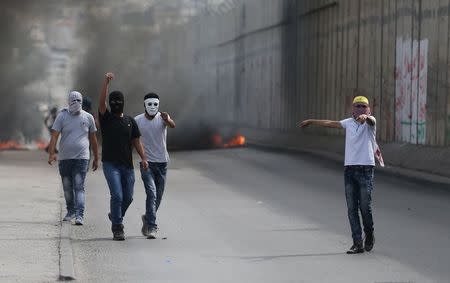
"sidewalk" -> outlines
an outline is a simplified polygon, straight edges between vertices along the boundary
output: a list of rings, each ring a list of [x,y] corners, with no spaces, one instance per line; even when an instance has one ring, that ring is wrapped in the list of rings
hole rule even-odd
[[[59,277],[59,251],[61,223],[60,216],[62,200],[61,195],[60,181],[56,166],[51,167],[46,164],[47,156],[44,151],[0,151],[0,158],[0,282],[56,282]]]

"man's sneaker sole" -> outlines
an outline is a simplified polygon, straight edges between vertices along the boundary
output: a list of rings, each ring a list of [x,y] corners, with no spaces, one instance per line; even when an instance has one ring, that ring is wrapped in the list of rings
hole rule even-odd
[[[364,253],[364,249],[360,249],[362,250],[352,251],[350,251],[350,250],[345,253],[347,254],[357,254]]]
[[[156,239],[156,235],[152,234],[149,234],[147,237],[147,239]]]

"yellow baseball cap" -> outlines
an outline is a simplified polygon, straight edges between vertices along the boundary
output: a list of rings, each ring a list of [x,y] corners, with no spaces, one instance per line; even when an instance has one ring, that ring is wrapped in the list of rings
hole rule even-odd
[[[354,98],[353,103],[353,104],[358,103],[363,103],[368,105],[369,104],[369,100],[364,96],[358,96]]]

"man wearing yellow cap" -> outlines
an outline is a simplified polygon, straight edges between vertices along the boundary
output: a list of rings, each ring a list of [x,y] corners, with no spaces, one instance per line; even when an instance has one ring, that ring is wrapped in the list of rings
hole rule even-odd
[[[299,125],[302,128],[311,125],[316,125],[330,128],[345,129],[346,133],[345,137],[345,190],[348,212],[348,216],[352,233],[353,243],[352,247],[346,252],[349,254],[354,254],[372,250],[375,241],[374,234],[372,210],[371,206],[374,174],[375,158],[379,159],[381,165],[383,166],[381,155],[376,140],[376,120],[371,114],[369,106],[369,100],[363,96],[358,96],[354,98],[352,106],[352,117],[340,121],[324,120],[315,120],[311,119],[302,121]],[[363,245],[362,230],[359,215],[359,211],[361,211],[365,236],[364,247]]]

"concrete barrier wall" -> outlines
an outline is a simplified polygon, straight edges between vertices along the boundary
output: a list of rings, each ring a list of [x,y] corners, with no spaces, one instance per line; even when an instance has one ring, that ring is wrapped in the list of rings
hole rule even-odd
[[[287,140],[272,138],[281,135],[300,141],[313,140],[302,147],[321,147],[310,137],[325,136],[328,143],[322,144],[321,148],[341,148],[343,132],[317,128],[301,130],[295,127],[298,121],[308,118],[330,119],[339,120],[349,116],[352,98],[359,93],[368,96],[374,113],[378,120],[378,139],[388,148],[392,148],[390,159],[393,164],[405,166],[410,161],[395,156],[399,146],[406,145],[420,160],[420,154],[436,147],[442,152],[447,152],[450,143],[449,40],[450,0],[320,0],[244,0],[223,14],[208,13],[177,31],[194,39],[193,48],[192,70],[196,72],[191,79],[197,82],[190,91],[208,106],[204,113],[220,124],[230,124],[238,127],[252,139],[269,144],[287,145]]]
[[[361,92],[370,98],[373,112],[379,119],[379,139],[385,142],[400,142],[438,146],[450,145],[448,51],[448,34],[449,1],[393,0],[347,0],[331,1],[249,0],[243,2],[224,14],[210,14],[199,19],[194,23],[197,34],[196,59],[196,70],[207,68],[212,80],[208,93],[222,110],[226,101],[232,114],[226,119],[251,128],[289,130],[295,129],[295,121],[309,117],[339,119],[349,114],[349,105],[353,96]],[[326,131],[315,130],[321,133],[332,134]]]

